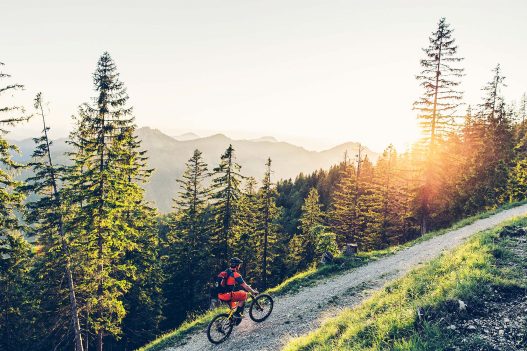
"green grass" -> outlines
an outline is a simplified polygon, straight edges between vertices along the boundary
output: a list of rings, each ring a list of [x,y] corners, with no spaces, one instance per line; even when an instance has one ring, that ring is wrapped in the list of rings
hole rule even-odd
[[[496,257],[514,259],[501,240],[496,240],[503,224],[495,228],[479,233],[454,251],[446,253],[422,267],[391,283],[356,308],[345,310],[336,317],[327,321],[318,329],[304,336],[292,340],[285,346],[284,351],[317,350],[323,351],[344,350],[445,350],[452,349],[455,338],[449,330],[435,322],[418,321],[417,308],[427,311],[445,311],[459,298],[469,306],[476,304],[487,292],[496,287],[515,287],[525,288],[526,282],[522,274],[509,267],[497,268]],[[526,226],[527,218],[505,223]]]
[[[216,315],[226,310],[226,308],[219,308],[207,311],[206,313],[196,316],[186,321],[180,326],[178,328],[159,337],[150,343],[138,349],[137,351],[157,351],[162,350],[167,347],[172,346],[176,343],[184,339],[188,335],[194,331],[207,326],[211,319]]]
[[[354,257],[337,256],[333,264],[314,267],[299,273],[289,278],[280,284],[267,290],[266,292],[277,296],[287,293],[294,293],[305,287],[315,285],[322,279],[326,279],[344,272],[364,265],[374,260],[393,254],[402,249],[430,239],[431,238],[462,227],[471,224],[477,220],[488,217],[501,211],[522,205],[527,203],[527,201],[511,203],[495,209],[458,221],[451,227],[431,232],[417,239],[401,245],[392,247],[386,249],[360,253]],[[204,328],[215,315],[225,309],[222,308],[210,311],[190,319],[174,330],[166,333],[155,340],[139,349],[137,351],[158,351],[175,344],[183,339],[189,334],[197,330]]]

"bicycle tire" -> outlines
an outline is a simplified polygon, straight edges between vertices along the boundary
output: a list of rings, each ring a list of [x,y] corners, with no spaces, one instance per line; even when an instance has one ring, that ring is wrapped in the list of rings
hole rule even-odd
[[[268,318],[273,310],[274,302],[271,296],[267,294],[261,294],[256,296],[251,303],[249,310],[249,315],[252,320],[258,323],[262,322]]]
[[[225,341],[230,335],[233,329],[234,324],[229,318],[229,314],[223,313],[214,317],[207,327],[207,336],[210,342],[214,344],[219,344]],[[221,327],[223,331],[224,336],[218,339],[214,338],[211,334],[214,330],[215,323],[219,323],[218,322],[222,324]],[[229,324],[223,324],[227,322]],[[223,321],[219,320],[223,319]],[[226,327],[226,329],[222,328]]]

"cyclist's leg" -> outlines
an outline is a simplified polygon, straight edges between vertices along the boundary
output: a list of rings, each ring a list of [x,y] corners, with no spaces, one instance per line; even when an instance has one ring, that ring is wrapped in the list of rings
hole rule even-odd
[[[238,303],[238,307],[237,312],[239,312],[240,315],[243,314],[244,306],[248,296],[246,291],[236,291],[232,293],[232,301],[236,301]]]

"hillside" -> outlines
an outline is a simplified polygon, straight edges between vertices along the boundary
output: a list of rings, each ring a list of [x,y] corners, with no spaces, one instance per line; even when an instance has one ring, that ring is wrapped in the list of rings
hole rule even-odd
[[[321,152],[307,150],[303,148],[289,143],[276,141],[272,136],[253,140],[235,140],[221,134],[189,140],[178,140],[159,131],[148,127],[144,127],[137,130],[137,134],[142,141],[142,148],[148,151],[149,162],[147,167],[155,169],[149,183],[145,185],[147,199],[153,202],[162,213],[170,211],[173,199],[177,192],[177,179],[182,175],[186,161],[190,158],[195,148],[202,151],[204,160],[209,166],[209,170],[216,166],[221,156],[230,143],[235,149],[238,163],[242,166],[242,173],[246,176],[252,176],[259,180],[263,175],[266,159],[270,156],[273,162],[273,180],[293,178],[300,173],[307,173],[320,169],[326,169],[342,160],[345,150],[350,155],[354,155],[358,149],[358,143],[349,142]],[[69,149],[64,139],[57,139],[51,149],[56,156],[58,162],[66,162],[66,157],[62,154]],[[33,139],[26,139],[16,143],[22,151],[21,161],[27,161],[34,147]],[[366,148],[365,154],[372,160],[377,160],[378,154]]]
[[[278,297],[271,318],[258,325],[247,318],[234,331],[230,338],[220,346],[210,344],[201,330],[171,341],[168,336],[141,349],[145,351],[208,350],[235,350],[245,348],[257,350],[281,349],[292,337],[303,334],[319,327],[323,321],[340,313],[344,307],[355,306],[363,306],[362,303],[374,290],[378,290],[373,299],[383,296],[388,296],[393,292],[394,298],[376,304],[376,300],[367,300],[366,306],[379,306],[378,314],[383,313],[386,303],[393,303],[399,305],[401,301],[396,294],[399,287],[406,288],[408,284],[399,284],[400,280],[390,283],[386,289],[381,289],[385,283],[399,277],[406,279],[417,279],[421,285],[436,286],[437,282],[430,283],[426,281],[420,280],[434,275],[409,273],[421,265],[431,261],[436,263],[427,264],[429,270],[438,268],[437,260],[452,257],[450,253],[445,256],[445,251],[453,250],[475,234],[492,228],[519,216],[524,217],[527,213],[527,204],[503,211],[486,218],[478,220],[471,224],[421,242],[383,258],[338,276],[326,279],[313,286],[305,287],[298,292]],[[353,319],[354,310],[346,310],[345,314],[340,315],[336,320],[330,320],[323,328],[310,335],[305,339],[295,340],[287,346],[287,350],[338,350],[347,349],[341,332],[347,322]],[[450,279],[457,276],[449,270],[458,268],[464,260],[461,254],[459,259],[449,261],[448,270],[442,273]],[[470,268],[481,267],[481,260],[476,257]],[[365,320],[361,320],[360,327],[370,325]],[[372,315],[360,312],[357,318],[366,315],[365,319]],[[366,339],[368,333],[364,332],[359,335]],[[410,308],[410,313],[415,311],[413,304]],[[341,343],[329,344],[336,339]]]

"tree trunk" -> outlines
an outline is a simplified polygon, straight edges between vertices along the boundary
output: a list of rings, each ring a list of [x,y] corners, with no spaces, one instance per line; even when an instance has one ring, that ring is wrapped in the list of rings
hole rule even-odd
[[[102,330],[99,330],[97,334],[97,351],[103,351],[103,334]]]
[[[71,260],[65,238],[63,219],[61,209],[62,203],[59,194],[50,151],[50,147],[44,113],[41,101],[39,97],[38,102],[40,107],[43,124],[43,127],[46,144],[49,165],[54,197],[55,197],[60,212],[58,225],[59,233],[61,237],[61,248],[66,260],[65,265],[65,271],[69,293],[71,317],[75,336],[75,351],[83,351],[82,338],[78,314],[78,310],[72,273],[71,268]]]

